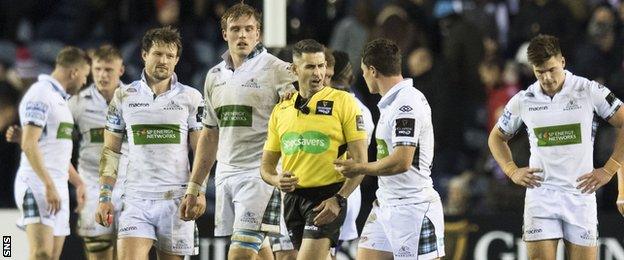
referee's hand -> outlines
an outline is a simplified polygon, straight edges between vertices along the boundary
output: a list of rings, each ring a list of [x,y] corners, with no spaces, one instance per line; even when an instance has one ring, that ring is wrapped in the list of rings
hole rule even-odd
[[[314,212],[319,212],[313,221],[315,226],[319,226],[323,225],[328,224],[335,220],[338,215],[339,215],[341,208],[336,198],[332,196],[332,197],[325,200],[321,202],[318,206],[313,209]]]
[[[293,176],[291,172],[286,171],[281,174],[278,175],[278,181],[277,186],[281,191],[286,192],[290,192],[294,191],[298,182],[298,178],[294,176]]]

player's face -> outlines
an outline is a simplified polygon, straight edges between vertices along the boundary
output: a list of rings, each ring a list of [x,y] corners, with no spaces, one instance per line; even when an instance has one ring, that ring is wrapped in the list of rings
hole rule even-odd
[[[323,52],[319,52],[315,53],[303,53],[300,57],[295,59],[293,70],[298,79],[301,88],[307,88],[315,92],[321,89],[324,85],[324,81],[326,70],[326,64],[324,54]]]
[[[565,59],[561,55],[557,55],[552,57],[541,65],[532,65],[533,71],[543,90],[547,93],[554,93],[559,90],[562,86],[565,79],[565,74],[564,70],[565,64]]]
[[[375,84],[374,77],[374,68],[367,66],[362,62],[361,64],[361,68],[363,75],[364,78],[370,93],[375,94],[379,93],[379,89],[378,88]]]
[[[98,59],[93,60],[91,69],[92,71],[93,80],[98,90],[112,90],[118,87],[120,78],[124,72],[124,67],[121,59],[114,58],[110,60]]]
[[[145,65],[145,71],[147,75],[159,81],[169,79],[173,75],[175,67],[179,60],[178,54],[177,53],[178,49],[176,45],[172,44],[154,43],[150,49],[147,52],[143,51],[142,55]]]
[[[67,85],[67,92],[72,95],[78,93],[82,86],[86,85],[88,74],[89,76],[90,69],[90,65],[86,64],[82,64],[77,66],[71,70],[70,75],[70,79]]]
[[[258,26],[258,21],[252,16],[245,16],[234,19],[232,18],[227,19],[226,30],[222,30],[224,40],[227,42],[230,55],[243,58],[249,55],[258,42],[260,35],[260,30]]]
[[[324,83],[322,83],[326,86],[330,86],[331,84],[331,78],[333,77],[334,73],[334,66],[326,66],[326,70],[324,79]]]

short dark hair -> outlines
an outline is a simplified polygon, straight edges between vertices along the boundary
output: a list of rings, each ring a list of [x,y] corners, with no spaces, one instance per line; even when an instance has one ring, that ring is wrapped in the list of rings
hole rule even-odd
[[[112,61],[116,59],[123,60],[122,56],[119,50],[113,46],[108,44],[105,44],[94,50],[93,51],[91,55],[92,60],[96,60]]]
[[[541,34],[531,39],[527,51],[528,61],[533,65],[541,65],[552,57],[562,54],[559,42],[559,39],[553,36]]]
[[[243,3],[239,3],[227,9],[221,17],[220,24],[222,30],[227,30],[227,20],[231,18],[232,19],[237,19],[243,17],[249,16],[254,17],[257,22],[258,29],[261,29],[262,23],[261,24],[262,18],[262,14],[251,6]]]
[[[293,48],[293,59],[301,57],[303,53],[316,53],[320,52],[324,53],[325,51],[325,47],[320,43],[315,40],[311,39],[305,39],[296,43]]]
[[[88,64],[91,62],[86,52],[79,48],[72,46],[65,46],[57,55],[55,61],[55,66],[60,66],[66,68],[73,67],[77,65]]]
[[[181,37],[178,30],[170,26],[164,26],[166,27],[155,28],[148,30],[143,37],[141,49],[145,52],[149,52],[149,51],[154,44],[174,44],[177,48],[177,56],[179,57],[181,53],[182,49]]]
[[[328,67],[334,67],[336,63],[336,62],[335,58],[333,54],[334,52],[328,48],[325,48],[324,54],[325,56],[326,63]]]
[[[362,62],[367,66],[372,66],[384,76],[392,76],[401,74],[401,53],[399,47],[393,41],[382,38],[378,38],[366,44],[362,52]]]

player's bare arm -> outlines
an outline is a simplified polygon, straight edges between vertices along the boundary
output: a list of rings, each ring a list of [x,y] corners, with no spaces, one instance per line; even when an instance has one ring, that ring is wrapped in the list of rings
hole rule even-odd
[[[494,127],[489,136],[488,140],[488,144],[494,158],[507,176],[516,184],[522,186],[529,188],[540,187],[540,182],[544,179],[534,173],[542,172],[542,169],[525,167],[519,168],[514,162],[512,156],[511,151],[507,142],[513,137],[504,133],[497,127]]]
[[[75,187],[76,191],[76,197],[77,205],[75,211],[77,213],[79,213],[83,206],[86,198],[85,193],[85,187],[84,183],[82,179],[73,165],[70,162],[69,169],[69,182]]]
[[[356,162],[355,160],[345,160],[337,159],[334,163],[337,170],[347,177],[351,177],[359,175],[384,176],[389,176],[399,174],[407,171],[412,164],[413,156],[415,152],[415,147],[411,146],[397,146],[393,152],[389,156],[375,162],[365,163]]]
[[[46,191],[46,200],[49,206],[48,211],[51,214],[55,214],[61,209],[61,201],[53,181],[49,173],[45,167],[44,161],[38,143],[42,133],[43,128],[33,125],[25,125],[23,128],[21,142],[21,148],[30,163],[32,168],[36,174],[43,183]]]
[[[189,143],[194,155],[193,169],[190,177],[187,192],[180,205],[180,218],[186,221],[195,220],[204,213],[206,207],[205,190],[205,184],[210,173],[210,170],[215,161],[218,141],[218,128],[205,127],[200,131],[193,131],[189,133]]]
[[[577,189],[580,189],[584,193],[592,193],[610,181],[611,179],[621,167],[621,165],[624,160],[624,131],[622,131],[624,126],[624,110],[620,107],[608,121],[610,124],[618,129],[616,140],[613,152],[611,156],[602,168],[595,169],[591,172],[583,175],[577,179],[578,184]]]
[[[111,201],[113,188],[117,178],[117,173],[122,143],[122,134],[113,132],[105,129],[104,134],[104,143],[100,163],[100,167],[99,171],[100,175],[100,194],[98,210],[96,214],[96,222],[104,226],[108,227],[112,221],[111,217],[114,216],[114,208]]]

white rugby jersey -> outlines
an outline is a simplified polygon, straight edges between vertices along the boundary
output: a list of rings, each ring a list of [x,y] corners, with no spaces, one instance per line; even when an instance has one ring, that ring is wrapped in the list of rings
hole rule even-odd
[[[203,102],[200,92],[193,88],[177,82],[177,77],[174,73],[171,79],[171,89],[157,96],[146,83],[145,75],[140,80],[121,87],[116,90],[108,110],[106,129],[110,131],[127,134],[129,147],[128,156],[129,161],[127,173],[126,190],[127,195],[141,196],[141,192],[162,192],[184,188],[189,178],[190,169],[188,156],[189,148],[188,133],[201,129],[201,114],[203,110]]]
[[[221,163],[240,168],[259,168],[267,131],[268,121],[275,104],[279,102],[280,96],[289,90],[295,91],[291,83],[297,80],[295,76],[291,71],[289,64],[268,53],[262,44],[258,44],[238,69],[234,70],[229,52],[223,54],[223,61],[208,71],[204,88],[206,107],[203,123],[208,126],[219,126],[219,139],[217,155],[217,160]],[[220,178],[226,176],[216,176]]]
[[[439,199],[439,195],[433,188],[433,183],[430,177],[434,145],[434,138],[431,117],[431,109],[424,95],[414,87],[412,79],[405,79],[389,90],[381,99],[378,104],[380,111],[380,116],[377,126],[376,134],[377,148],[377,160],[380,160],[392,154],[396,146],[412,146],[416,148],[411,166],[408,171],[390,176],[379,176],[378,181],[379,188],[376,193],[379,202],[383,205],[392,205],[427,202]]]
[[[88,186],[98,185],[99,181],[99,163],[103,146],[103,137],[108,107],[106,100],[97,89],[95,85],[93,84],[83,90],[77,95],[71,97],[68,102],[73,117],[81,138],[79,149],[78,168],[79,173]],[[125,136],[122,146],[120,164],[127,164],[128,145]],[[125,167],[119,167],[117,183],[123,183],[125,180]]]
[[[48,75],[38,75],[38,81],[31,86],[25,94],[22,99],[19,106],[19,113],[21,125],[34,125],[43,128],[41,136],[38,142],[44,165],[49,173],[51,178],[63,182],[68,180],[68,172],[72,151],[72,134],[74,123],[67,101],[69,96],[58,81]],[[41,181],[33,170],[24,152],[22,152],[18,175],[29,179]]]
[[[538,81],[529,86],[526,91],[520,91],[507,104],[503,114],[498,121],[498,127],[505,134],[513,136],[523,123],[527,126],[530,146],[530,154],[529,167],[543,169],[544,180],[542,186],[574,193],[581,194],[580,190],[576,189],[578,177],[593,170],[593,143],[597,124],[595,114],[608,121],[618,109],[622,103],[610,90],[596,82],[575,75],[565,70],[565,80],[561,91],[552,98],[543,92]]]

